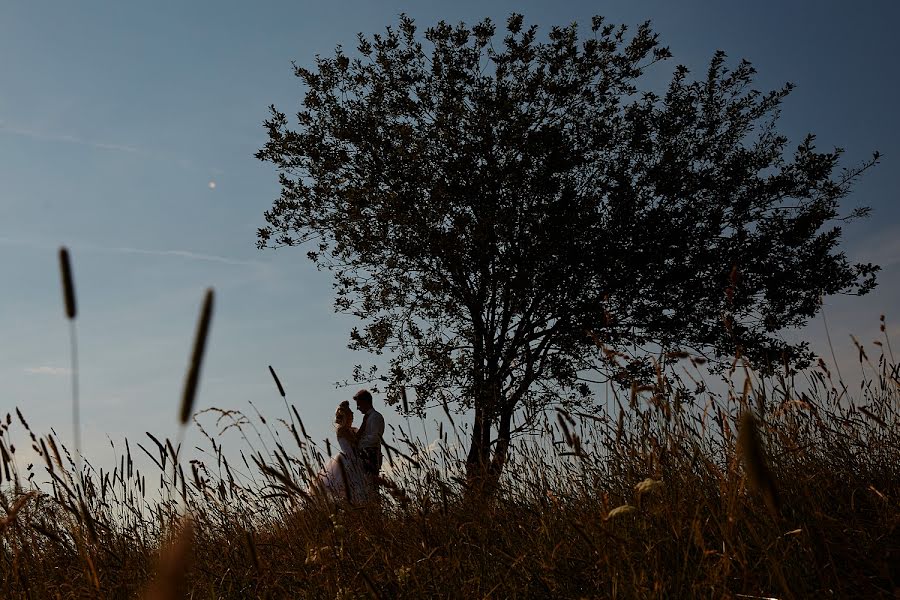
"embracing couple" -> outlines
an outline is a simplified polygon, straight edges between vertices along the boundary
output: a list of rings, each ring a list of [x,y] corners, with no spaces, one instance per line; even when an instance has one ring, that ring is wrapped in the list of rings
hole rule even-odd
[[[353,397],[357,410],[364,416],[359,428],[353,427],[354,416],[349,401],[342,401],[336,410],[334,423],[339,448],[339,452],[329,460],[324,469],[318,476],[315,483],[318,490],[338,500],[346,500],[355,504],[378,500],[377,481],[382,462],[381,444],[385,428],[384,418],[373,406],[373,397],[367,389],[361,389]]]

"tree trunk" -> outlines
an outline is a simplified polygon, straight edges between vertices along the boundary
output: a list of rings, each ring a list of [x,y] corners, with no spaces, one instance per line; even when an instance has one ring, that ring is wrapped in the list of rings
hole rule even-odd
[[[490,430],[491,426],[490,419],[483,406],[476,406],[475,417],[470,444],[470,448],[467,458],[467,478],[471,487],[478,487],[482,484],[490,463]]]
[[[498,428],[498,436],[497,443],[492,460],[490,470],[490,475],[495,485],[498,481],[507,459],[510,442],[512,409],[510,408],[501,410]]]
[[[491,496],[496,489],[508,456],[510,436],[512,409],[503,409],[499,417],[497,442],[492,455],[491,450],[491,419],[487,417],[485,409],[476,409],[476,414],[467,462],[467,480],[470,491],[479,496]]]
[[[469,445],[469,454],[466,460],[466,474],[470,480],[479,477],[484,471],[490,459],[490,454],[491,424],[490,419],[486,419],[484,413],[484,407],[478,405],[475,409],[475,422],[472,428],[472,439]]]

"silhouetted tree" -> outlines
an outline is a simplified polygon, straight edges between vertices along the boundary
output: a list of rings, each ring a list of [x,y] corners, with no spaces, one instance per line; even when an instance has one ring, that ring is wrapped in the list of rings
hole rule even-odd
[[[269,140],[256,156],[277,166],[282,190],[258,233],[259,247],[308,244],[310,259],[335,274],[336,309],[359,317],[365,324],[351,333],[351,347],[389,356],[390,369],[383,375],[357,367],[356,376],[382,379],[392,404],[406,385],[415,388],[416,408],[450,402],[475,411],[468,461],[469,477],[498,477],[507,456],[516,410],[530,416],[553,402],[590,404],[591,390],[584,374],[601,372],[627,381],[641,374],[637,361],[615,366],[618,349],[690,350],[706,354],[714,366],[737,351],[761,368],[786,361],[801,366],[811,355],[806,345],[783,342],[778,331],[800,326],[818,312],[822,296],[838,293],[864,294],[875,286],[876,265],[850,263],[839,250],[839,205],[861,173],[879,158],[835,174],[842,151],[817,152],[811,134],[791,154],[775,123],[790,86],[764,94],[751,88],[755,69],[745,60],[730,70],[722,52],[716,53],[704,78],[696,81],[679,65],[665,91],[641,91],[636,84],[648,66],[671,57],[646,23],[631,35],[595,16],[588,35],[580,40],[576,25],[552,28],[545,41],[513,14],[499,43],[490,19],[471,27],[441,22],[424,32],[427,52],[410,17],[372,38],[359,35],[357,56],[349,57],[339,45],[331,58],[317,57],[315,68],[294,67],[306,90],[295,126],[273,106],[266,124]],[[842,218],[865,215],[863,208]]]

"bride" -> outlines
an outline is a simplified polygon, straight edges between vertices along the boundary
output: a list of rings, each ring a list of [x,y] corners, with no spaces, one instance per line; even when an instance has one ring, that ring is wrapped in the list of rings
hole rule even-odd
[[[336,410],[334,423],[337,440],[340,450],[326,464],[313,483],[313,490],[318,493],[322,493],[336,500],[347,500],[354,504],[365,500],[366,491],[362,462],[356,447],[357,441],[357,428],[352,427],[353,413],[348,401],[342,401]]]

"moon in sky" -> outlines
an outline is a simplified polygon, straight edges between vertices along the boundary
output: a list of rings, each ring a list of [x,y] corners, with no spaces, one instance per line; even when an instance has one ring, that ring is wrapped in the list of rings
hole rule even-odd
[[[215,190],[216,188],[216,182],[214,181],[209,181],[208,186],[210,190]]]

